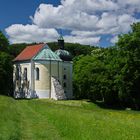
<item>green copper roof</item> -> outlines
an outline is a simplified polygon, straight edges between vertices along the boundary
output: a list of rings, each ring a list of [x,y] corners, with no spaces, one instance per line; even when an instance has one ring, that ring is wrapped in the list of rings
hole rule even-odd
[[[57,55],[62,59],[60,60],[67,61],[72,61],[72,57],[70,53],[68,51],[61,49],[59,49],[55,51],[56,55]]]
[[[70,56],[71,55],[68,51],[60,49],[56,50],[55,52],[58,56],[62,55],[66,56]]]
[[[62,61],[58,55],[56,54],[46,45],[34,58],[34,60],[51,60]]]

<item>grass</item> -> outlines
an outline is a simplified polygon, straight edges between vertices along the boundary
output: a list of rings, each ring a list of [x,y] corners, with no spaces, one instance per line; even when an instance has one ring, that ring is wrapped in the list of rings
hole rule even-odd
[[[135,111],[119,111],[99,108],[99,107],[92,103],[84,101],[65,101],[43,100],[15,100],[12,98],[4,96],[0,96],[0,140],[140,140],[140,113]]]

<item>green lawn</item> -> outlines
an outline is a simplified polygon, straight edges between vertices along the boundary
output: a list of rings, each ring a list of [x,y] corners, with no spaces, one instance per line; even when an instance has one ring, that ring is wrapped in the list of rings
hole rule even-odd
[[[4,96],[0,96],[0,140],[140,140],[140,113],[133,111],[118,111],[112,110],[102,109],[92,103],[84,101],[64,101],[42,100],[15,100],[12,98]]]

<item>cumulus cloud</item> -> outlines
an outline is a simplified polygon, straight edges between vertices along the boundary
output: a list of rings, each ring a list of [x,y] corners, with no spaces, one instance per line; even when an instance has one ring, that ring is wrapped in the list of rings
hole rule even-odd
[[[25,43],[40,42],[46,42],[46,41],[48,42],[53,41],[57,39],[58,35],[57,31],[54,29],[48,28],[50,29],[44,29],[37,27],[39,26],[33,25],[28,25],[16,24],[11,26],[7,28],[6,27],[6,31],[10,37],[10,42],[16,43],[20,43],[27,42]]]
[[[41,4],[37,10],[36,11],[34,17],[31,17],[33,23],[40,27],[45,28],[55,28],[68,29],[89,30],[95,26],[92,25],[95,25],[98,21],[98,17],[95,15],[90,15],[85,12],[80,11],[76,9],[70,7],[65,6],[67,7],[61,6],[63,5],[57,7],[53,7],[52,5],[45,4]]]
[[[110,42],[114,44],[118,41],[118,36],[113,36],[115,37],[111,38]]]
[[[70,30],[70,34],[64,36],[65,40],[69,42],[78,42],[82,44],[88,44],[93,45],[98,44],[102,37],[102,35],[113,35],[113,37],[110,41],[113,43],[117,35],[121,33],[126,33],[130,30],[130,26],[132,23],[140,21],[140,19],[135,18],[135,14],[140,13],[140,4],[139,0],[124,0],[126,1],[118,0],[61,0],[61,4],[56,7],[50,4],[40,4],[33,16],[30,16],[32,23],[31,25],[23,25],[15,24],[17,25],[12,25],[5,30],[10,37],[10,41],[13,43],[18,42],[34,42],[55,41],[58,36],[59,36],[56,29]]]
[[[140,12],[140,1],[138,0],[122,0],[124,1],[120,0],[117,0],[118,5],[119,5],[121,10],[124,10],[128,12],[129,13],[134,14],[134,12]]]
[[[65,36],[66,43],[67,42],[78,43],[88,45],[86,44],[90,45],[94,45],[92,44],[97,45],[99,42],[101,37],[89,37],[75,36]]]
[[[118,7],[117,3],[114,2],[110,0],[61,0],[62,5],[66,7],[69,6],[73,9],[75,10],[75,9],[77,10],[89,12],[92,13],[90,12],[103,11],[107,11],[118,10],[119,7]],[[78,10],[77,8],[78,6]]]

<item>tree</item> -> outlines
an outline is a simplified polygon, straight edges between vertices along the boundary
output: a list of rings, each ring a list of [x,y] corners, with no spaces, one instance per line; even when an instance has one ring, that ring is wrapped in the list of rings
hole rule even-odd
[[[8,40],[0,30],[0,94],[5,94],[7,95],[12,93],[12,72],[13,74],[12,69],[12,58],[8,53],[8,48],[9,44]]]
[[[8,53],[14,57],[15,57],[27,46],[32,44],[20,43],[22,44],[10,44],[8,48]]]
[[[120,99],[126,103],[124,104],[126,104],[136,109],[140,109],[140,85],[139,87],[140,79],[140,23],[136,23],[131,26],[132,28],[132,32],[119,36],[119,40],[117,44],[117,46],[121,55],[123,60],[125,57],[125,63],[121,70],[120,77],[120,82],[119,80],[120,85],[119,92]]]
[[[9,43],[7,39],[1,31],[0,32],[0,51],[7,51],[7,46],[8,48]]]
[[[75,89],[74,89],[76,97],[79,98],[87,98],[95,101],[98,100],[102,101],[106,104],[113,104],[117,102],[118,104],[118,97],[117,90],[114,83],[115,79],[115,77],[117,74],[117,69],[115,68],[120,67],[116,64],[115,66],[114,63],[115,59],[113,59],[113,56],[117,54],[117,50],[112,48],[107,49],[103,49],[97,48],[92,51],[91,55],[85,56],[81,56],[77,58],[74,59],[74,85]]]
[[[91,52],[94,48],[94,46],[90,47],[92,46],[87,45],[83,45],[76,43],[65,43],[65,45],[64,49],[65,49],[70,52],[73,58],[76,56],[83,55],[87,55],[91,54]],[[59,49],[58,43],[56,42],[50,42],[52,43],[47,43],[52,50],[54,51],[58,49]]]
[[[13,71],[12,64],[12,57],[6,53],[4,52],[0,52],[0,94],[3,94],[8,95],[12,93],[12,82],[13,84],[12,79],[12,72],[13,74],[12,69]]]

